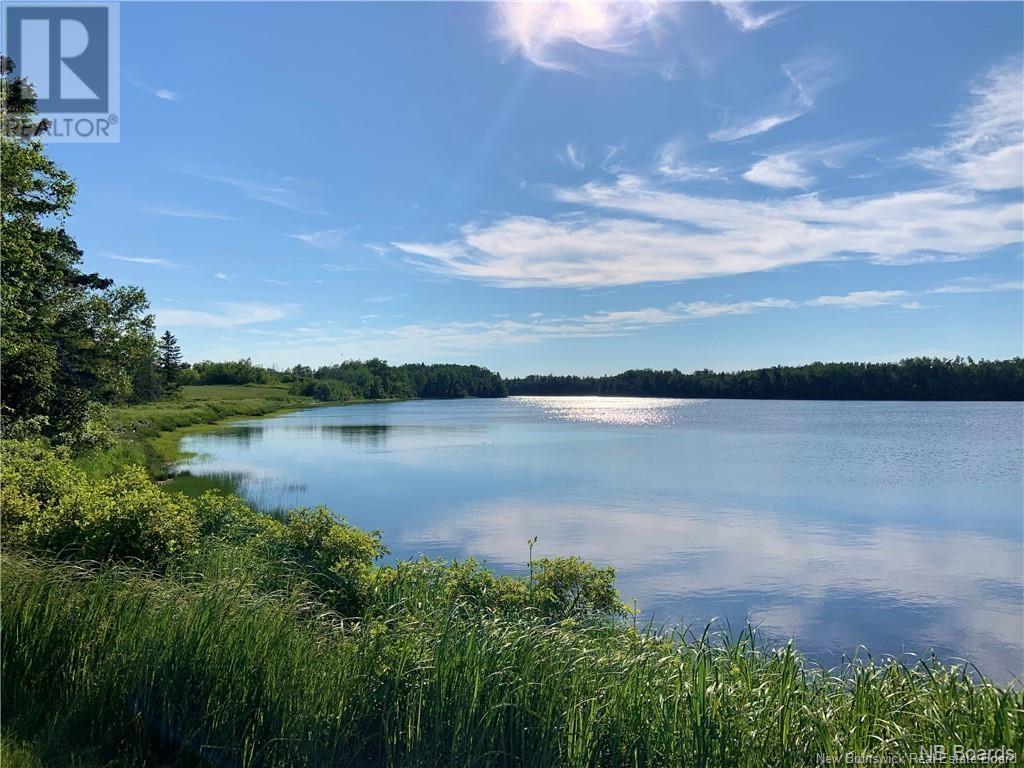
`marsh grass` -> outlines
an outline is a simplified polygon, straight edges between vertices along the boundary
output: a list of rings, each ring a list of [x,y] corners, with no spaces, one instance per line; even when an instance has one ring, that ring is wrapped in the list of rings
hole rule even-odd
[[[734,636],[709,631],[689,637],[656,635],[610,619],[552,623],[528,612],[513,616],[477,611],[460,600],[440,601],[428,584],[380,593],[364,618],[347,621],[275,576],[276,565],[243,548],[222,546],[208,550],[160,578],[125,566],[94,568],[4,554],[3,711],[10,734],[50,733],[50,741],[106,758],[127,754],[158,755],[161,761],[234,766],[394,765],[399,766],[807,766],[821,753],[906,754],[934,744],[1024,749],[1022,691],[975,678],[973,670],[927,660],[916,663],[856,661],[829,672],[808,664],[791,646],[767,651],[749,628]]]

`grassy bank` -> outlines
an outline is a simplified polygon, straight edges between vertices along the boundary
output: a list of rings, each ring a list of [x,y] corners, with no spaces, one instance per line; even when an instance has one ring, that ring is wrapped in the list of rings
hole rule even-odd
[[[92,459],[97,462],[106,457],[115,466],[128,457],[119,455],[118,451],[131,450],[136,460],[142,460],[155,476],[162,476],[168,463],[181,458],[178,447],[181,437],[192,431],[212,428],[228,419],[261,416],[290,408],[313,405],[311,400],[290,395],[287,385],[213,385],[209,386],[185,386],[177,399],[111,409],[105,418],[120,440],[115,451],[95,454]]]
[[[122,448],[78,461],[39,442],[6,443],[3,466],[3,593],[0,704],[5,765],[416,766],[804,766],[818,764],[818,755],[892,757],[934,748],[1009,749],[1024,755],[1024,695],[1018,685],[994,685],[972,668],[946,666],[934,660],[860,661],[829,671],[816,668],[791,647],[766,649],[752,633],[666,636],[635,627],[614,593],[613,572],[572,559],[532,560],[528,577],[499,577],[474,563],[418,562],[378,565],[384,549],[378,537],[336,521],[324,510],[298,510],[277,519],[258,514],[232,495],[210,492],[193,499],[154,484]],[[122,433],[138,444],[216,419],[255,415],[301,404],[275,388],[203,388],[187,391],[183,400],[114,412]]]
[[[7,723],[14,735],[48,734],[36,748],[56,758],[71,752],[99,759],[206,761],[213,765],[592,766],[803,766],[815,764],[816,754],[906,755],[932,745],[1022,748],[1022,694],[971,680],[960,671],[932,663],[910,668],[897,663],[850,665],[828,674],[810,667],[790,648],[764,654],[746,634],[730,642],[714,637],[683,642],[659,638],[607,620],[552,622],[537,615],[470,610],[425,589],[377,594],[362,620],[354,623],[286,591],[262,593],[237,568],[246,557],[220,553],[189,578],[157,577],[123,567],[92,571],[8,555],[4,559],[4,712],[17,714]]]

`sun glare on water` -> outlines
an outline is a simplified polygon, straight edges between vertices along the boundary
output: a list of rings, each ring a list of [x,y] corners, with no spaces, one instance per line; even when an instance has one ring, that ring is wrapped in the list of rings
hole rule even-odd
[[[526,405],[540,408],[548,418],[569,421],[631,426],[643,426],[664,425],[673,423],[680,417],[682,410],[702,401],[661,398],[607,397],[596,396],[555,397],[522,396],[513,399]]]

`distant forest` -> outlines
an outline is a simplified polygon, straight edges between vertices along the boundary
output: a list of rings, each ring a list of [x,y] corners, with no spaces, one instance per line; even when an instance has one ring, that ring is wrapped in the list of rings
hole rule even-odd
[[[301,364],[282,371],[260,366],[248,359],[226,362],[203,361],[186,368],[181,375],[182,382],[188,384],[254,384],[289,383],[293,394],[310,397],[322,401],[340,401],[356,399],[380,399],[502,397],[508,394],[505,384],[500,375],[476,365],[434,364],[408,364],[393,366],[380,359],[352,360],[314,369]]]
[[[631,370],[619,374],[597,377],[535,375],[505,380],[510,395],[594,395],[692,398],[879,400],[1024,400],[1024,358],[996,361],[962,358],[944,359],[918,357],[891,363],[816,363],[799,366],[780,366],[726,373],[703,370],[687,374],[679,371]]]
[[[912,358],[893,363],[816,363],[800,366],[781,366],[735,372],[631,370],[619,374],[597,377],[538,375],[507,379],[481,366],[449,364],[409,364],[393,366],[380,359],[353,360],[314,369],[300,365],[284,371],[258,366],[247,359],[229,362],[200,362],[184,368],[179,375],[182,384],[246,384],[287,383],[293,393],[319,400],[492,397],[512,395],[592,395],[695,398],[774,399],[893,400],[1024,400],[1024,358],[996,361],[959,358]]]

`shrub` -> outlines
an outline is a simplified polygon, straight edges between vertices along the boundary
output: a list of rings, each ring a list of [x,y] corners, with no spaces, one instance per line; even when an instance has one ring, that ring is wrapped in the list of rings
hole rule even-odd
[[[135,466],[124,467],[117,476],[93,482],[62,453],[38,444],[5,446],[3,469],[3,536],[13,543],[38,551],[98,560],[136,558],[155,564],[174,554],[196,545],[199,532],[195,513],[187,499],[167,494],[151,483],[142,468]]]
[[[290,564],[300,570],[310,582],[322,592],[321,597],[331,603],[334,609],[347,616],[353,616],[362,612],[370,595],[374,561],[387,553],[378,531],[366,532],[335,520],[328,509],[322,506],[311,509],[299,508],[289,511],[281,524],[268,519],[261,536],[273,555],[282,561],[283,565]]]
[[[77,482],[81,482],[81,473],[71,462],[65,449],[52,449],[43,440],[7,440],[3,443],[2,458],[0,465],[0,504],[2,511],[0,518],[0,532],[4,539],[16,543],[20,541],[22,529],[29,521],[37,518],[45,507],[55,503]]]
[[[592,615],[622,614],[624,609],[614,585],[615,571],[612,567],[600,568],[577,557],[545,558],[535,562],[532,569],[534,581],[532,591],[533,603],[544,615],[557,619],[571,618]]]
[[[290,392],[296,395],[309,397],[322,402],[340,401],[353,399],[354,395],[351,387],[346,382],[328,379],[303,379],[295,381],[291,386]]]
[[[533,565],[531,578],[496,575],[473,558],[461,562],[423,559],[378,569],[373,577],[378,610],[390,610],[396,606],[415,612],[424,607],[428,609],[458,605],[497,612],[513,617],[527,609],[553,621],[598,616],[623,615],[624,609],[614,585],[614,569],[599,568],[576,557],[537,560]]]
[[[511,612],[530,605],[529,586],[525,580],[511,576],[498,576],[474,559],[449,561],[424,559],[378,568],[374,575],[374,589],[379,611],[389,611],[396,607],[415,612],[421,608],[433,609],[439,606],[446,608],[459,604],[475,608]]]

